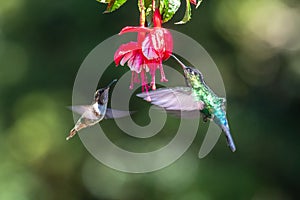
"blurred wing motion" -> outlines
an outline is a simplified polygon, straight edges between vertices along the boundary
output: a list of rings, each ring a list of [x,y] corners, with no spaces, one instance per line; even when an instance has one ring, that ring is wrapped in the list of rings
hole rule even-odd
[[[93,107],[94,106],[88,105],[79,105],[77,106],[68,106],[67,108],[78,114],[83,116],[83,117],[94,120],[98,119],[99,117],[100,116],[96,115],[95,111]]]
[[[93,106],[87,105],[79,105],[77,106],[72,106],[68,107],[69,109],[78,114],[82,115],[87,118],[92,120],[100,118],[95,113]],[[107,108],[106,111],[106,113],[104,117],[105,119],[120,118],[128,116],[134,112],[130,111],[126,111],[118,110]]]
[[[135,112],[131,111],[126,111],[118,110],[107,108],[105,116],[105,119],[117,118],[121,118],[124,117],[129,116],[133,113]]]
[[[203,109],[205,104],[201,101],[196,101],[191,88],[187,87],[176,87],[174,88],[163,88],[148,92],[149,93],[143,93],[137,94],[137,96],[146,100],[148,96],[150,96],[152,104],[156,105],[165,109],[168,111],[172,111],[176,113],[177,110],[180,114],[180,111],[186,111],[181,113],[195,113],[195,111],[199,111]]]
[[[188,111],[172,110],[167,110],[167,114],[168,112],[169,114],[178,118],[191,119],[198,118],[204,115],[200,112],[198,111],[200,110]]]

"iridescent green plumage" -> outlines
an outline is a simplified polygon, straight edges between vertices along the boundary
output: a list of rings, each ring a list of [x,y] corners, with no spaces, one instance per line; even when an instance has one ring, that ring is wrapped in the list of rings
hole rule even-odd
[[[194,98],[198,101],[202,101],[204,103],[204,107],[201,111],[204,115],[204,119],[211,119],[217,124],[218,124],[225,134],[226,136],[227,142],[232,151],[236,150],[233,140],[231,136],[227,118],[226,115],[226,109],[225,102],[226,102],[225,98],[218,97],[206,84],[202,74],[199,70],[192,67],[188,67],[183,64],[178,58],[173,55],[173,58],[183,67],[184,73],[187,83],[192,89]]]
[[[194,97],[197,101],[202,101],[205,105],[204,109],[200,111],[205,115],[206,119],[212,119],[214,115],[219,117],[224,118],[225,112],[225,108],[224,104],[226,100],[223,98],[218,97],[206,84],[204,81],[202,74],[196,69],[190,67],[186,67],[184,73],[185,71],[185,77],[188,81],[189,85],[192,89]]]
[[[219,97],[208,87],[203,78],[202,73],[198,70],[192,67],[188,67],[183,64],[178,58],[173,55],[171,56],[178,61],[183,68],[184,74],[188,87],[164,88],[149,92],[149,94],[138,94],[139,97],[146,99],[150,96],[152,104],[162,107],[169,111],[172,111],[172,113],[177,110],[182,111],[189,114],[194,111],[200,111],[204,117],[204,121],[213,120],[222,130],[225,133],[228,145],[232,151],[236,150],[233,140],[231,136],[229,127],[226,115],[225,105],[226,99]]]

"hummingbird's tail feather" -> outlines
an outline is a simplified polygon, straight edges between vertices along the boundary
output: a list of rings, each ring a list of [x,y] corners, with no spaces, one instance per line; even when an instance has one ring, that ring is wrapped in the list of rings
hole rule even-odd
[[[228,127],[224,127],[224,125],[222,128],[225,134],[228,146],[229,146],[232,152],[235,152],[236,150],[236,148],[232,137],[230,131]]]
[[[72,138],[77,132],[77,131],[74,127],[70,132],[69,136],[65,139],[68,140]]]

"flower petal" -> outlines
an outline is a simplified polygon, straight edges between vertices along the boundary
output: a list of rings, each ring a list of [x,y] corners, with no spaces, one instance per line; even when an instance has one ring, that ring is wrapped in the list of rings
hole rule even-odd
[[[164,33],[164,29],[162,28],[156,28],[148,35],[150,35],[153,47],[157,52],[162,53],[164,50],[165,44]]]
[[[171,33],[166,29],[162,28],[155,28],[146,36],[142,44],[142,50],[145,57],[150,60],[155,59],[165,60],[169,58],[172,52],[173,48],[173,41]]]
[[[195,5],[196,7],[197,4],[197,0],[190,0],[190,3]]]
[[[133,52],[128,52],[128,53],[124,55],[120,62],[120,65],[123,66],[124,66],[124,65],[128,60],[129,59],[133,56]]]
[[[171,55],[173,51],[173,39],[171,33],[166,29],[164,29],[164,34],[165,46],[165,50],[163,60],[167,60]]]
[[[143,63],[142,57],[139,53],[141,52],[137,53],[134,58],[132,63],[131,70],[133,70],[137,72],[138,73],[140,73],[142,68],[142,61]]]
[[[114,55],[114,60],[116,64],[116,65],[120,65],[119,64],[124,55],[128,53],[129,52],[139,49],[137,42],[130,42],[125,44],[124,44],[120,46],[117,50]]]
[[[149,33],[145,38],[142,44],[142,50],[143,54],[146,58],[150,60],[154,59],[158,59],[159,57],[159,56],[155,50],[152,43],[151,36]]]
[[[142,67],[146,72],[149,72],[149,68],[147,64],[143,64]]]
[[[134,32],[150,32],[151,30],[151,29],[144,27],[140,26],[142,27],[130,26],[126,26],[128,27],[124,27],[120,32],[119,35],[121,35],[125,33]]]

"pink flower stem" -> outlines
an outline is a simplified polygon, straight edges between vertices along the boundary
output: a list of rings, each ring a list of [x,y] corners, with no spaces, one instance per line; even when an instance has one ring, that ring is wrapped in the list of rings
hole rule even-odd
[[[134,81],[135,83],[139,83],[139,78],[138,73],[134,73],[135,77],[134,75]]]
[[[151,101],[151,99],[148,92],[147,76],[146,75],[144,69],[142,69],[140,76],[141,76],[142,86],[142,92],[145,92],[147,95],[146,101],[147,99],[147,101]]]
[[[134,71],[130,72],[132,73],[131,80],[129,88],[130,89],[132,90],[134,86],[134,80],[135,72]]]
[[[155,76],[155,70],[153,70],[153,72],[151,74],[152,78],[151,83],[152,90],[156,90]]]
[[[167,82],[168,80],[167,81],[163,68],[161,63],[159,66],[160,70],[161,80],[159,81],[163,82]]]

